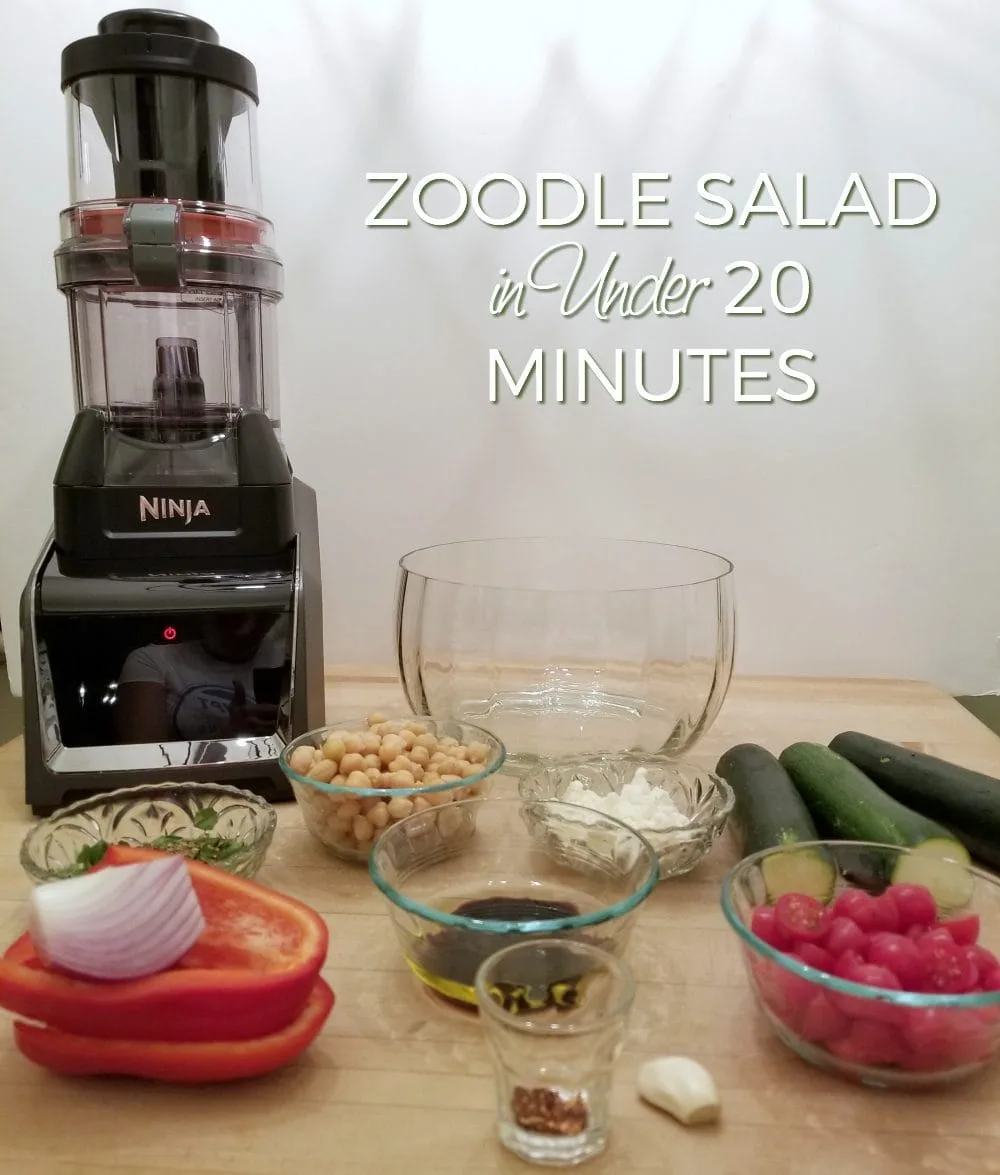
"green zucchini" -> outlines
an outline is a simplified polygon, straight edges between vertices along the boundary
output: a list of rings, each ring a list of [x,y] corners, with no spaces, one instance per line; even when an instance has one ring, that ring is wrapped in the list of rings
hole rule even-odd
[[[897,857],[889,881],[921,884],[929,888],[942,908],[953,909],[964,905],[971,896],[973,880],[967,869],[970,859],[967,849],[943,825],[910,809],[880,789],[866,774],[844,757],[822,744],[799,742],[785,749],[779,759],[815,818],[831,829],[837,838],[910,848],[914,852]]]
[[[772,754],[759,745],[743,744],[729,749],[719,760],[715,771],[733,788],[735,801],[730,823],[742,858],[770,848],[786,848],[785,852],[764,858],[761,871],[769,900],[773,902],[786,893],[806,893],[826,902],[833,896],[836,880],[836,870],[826,854],[814,846],[806,849],[795,848],[799,844],[819,839],[810,813],[784,768]]]
[[[831,749],[853,763],[887,793],[916,811],[939,822],[961,841],[973,856],[994,867],[1000,867],[1000,780],[858,732],[846,732],[835,736],[830,745]]]

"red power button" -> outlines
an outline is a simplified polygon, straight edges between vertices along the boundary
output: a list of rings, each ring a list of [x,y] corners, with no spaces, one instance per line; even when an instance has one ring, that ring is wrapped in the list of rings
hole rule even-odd
[[[172,641],[176,639],[177,633],[175,627],[169,626],[163,630],[163,638],[168,641]]]

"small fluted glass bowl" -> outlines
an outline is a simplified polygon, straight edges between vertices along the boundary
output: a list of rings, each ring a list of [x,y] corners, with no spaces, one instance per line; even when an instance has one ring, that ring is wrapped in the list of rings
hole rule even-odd
[[[296,738],[285,747],[278,762],[290,783],[309,833],[325,847],[344,860],[366,863],[382,833],[407,816],[463,800],[488,795],[495,775],[505,763],[505,747],[489,731],[477,726],[440,717],[411,714],[375,715],[347,717]],[[382,762],[380,755],[388,738],[405,738],[411,746],[401,748],[397,761]],[[425,755],[413,755],[413,744],[426,740]],[[347,739],[360,740],[360,749],[350,751],[343,745]],[[368,786],[361,786],[361,776],[368,773]],[[352,759],[350,769],[343,767],[349,755]],[[356,774],[356,785],[347,782]],[[462,758],[451,758],[457,750]],[[433,761],[439,755],[445,762]]]
[[[220,784],[193,782],[167,782],[126,788],[86,798],[60,810],[38,823],[25,837],[20,850],[20,863],[32,880],[42,883],[79,875],[99,860],[101,845],[116,843],[182,853],[240,877],[253,878],[261,868],[276,829],[277,813],[267,801],[247,791]]]
[[[679,877],[690,872],[705,858],[724,831],[734,805],[734,793],[726,782],[710,771],[663,756],[625,754],[560,762],[540,767],[526,775],[519,783],[520,795],[526,799],[556,799],[581,804],[573,786],[578,780],[586,791],[601,796],[621,794],[641,769],[651,790],[665,792],[677,810],[678,822],[672,828],[666,819],[656,822],[633,820],[618,812],[609,813],[635,828],[652,846],[657,855],[661,880]],[[587,835],[584,826],[579,834]]]

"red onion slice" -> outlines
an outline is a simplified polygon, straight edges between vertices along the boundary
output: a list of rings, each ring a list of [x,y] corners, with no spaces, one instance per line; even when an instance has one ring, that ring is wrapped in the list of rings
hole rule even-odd
[[[184,859],[176,855],[158,860],[108,868],[74,878],[57,881],[36,888],[30,897],[29,931],[37,953],[43,961],[84,977],[105,980],[127,980],[152,975],[166,970],[188,952],[205,930],[205,920]]]

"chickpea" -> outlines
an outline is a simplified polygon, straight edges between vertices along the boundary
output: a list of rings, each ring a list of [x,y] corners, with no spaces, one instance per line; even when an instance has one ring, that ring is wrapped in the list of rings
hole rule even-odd
[[[369,714],[366,720],[369,728],[373,728],[379,726],[387,721],[387,717],[380,712],[376,711]]]
[[[289,759],[289,765],[294,772],[304,775],[308,773],[312,767],[314,756],[314,749],[304,745],[298,747],[292,754]]]
[[[388,765],[391,772],[406,770],[410,770],[411,766],[410,760],[406,757],[401,755],[396,758]]]
[[[437,824],[441,836],[447,838],[455,835],[461,831],[464,825],[464,814],[449,806],[438,813]]]
[[[400,733],[398,737],[402,739],[405,750],[409,750],[415,745],[416,736],[413,732],[404,728]]]
[[[433,734],[425,733],[417,736],[414,746],[424,747],[430,754],[438,750],[438,743],[436,738]]]
[[[423,786],[432,786],[440,783],[441,781],[440,775],[435,771],[425,771],[421,782]]]
[[[363,771],[366,765],[362,754],[355,752],[350,752],[344,755],[340,763],[340,772],[348,776],[351,772],[358,771]]]
[[[443,751],[435,750],[430,756],[429,762],[431,766],[447,761],[448,757]]]
[[[426,797],[422,796],[418,796],[413,799],[413,812],[416,813],[427,811],[431,806]]]
[[[402,728],[402,724],[397,721],[387,721],[380,724],[379,732],[383,737],[390,735],[398,735]]]
[[[487,744],[479,742],[474,742],[469,745],[468,750],[468,757],[471,762],[480,763],[485,763],[489,756],[489,748]]]
[[[367,786],[377,787],[381,786],[381,777],[382,773],[378,767],[367,767],[365,773],[369,782]]]
[[[365,817],[360,815],[353,821],[352,831],[355,838],[360,844],[364,844],[372,838],[373,831],[372,826]]]
[[[395,788],[411,788],[415,786],[415,780],[412,772],[405,770],[398,770],[391,773],[392,785]]]
[[[347,778],[347,786],[354,788],[369,788],[370,781],[365,771],[360,770],[350,772]]]
[[[407,730],[411,732],[416,736],[422,735],[426,732],[427,728],[424,723],[414,720],[410,720],[404,723],[404,730]]]
[[[430,753],[426,747],[416,744],[409,752],[409,758],[412,763],[424,767],[428,765],[430,757]]]
[[[414,802],[411,798],[402,796],[395,796],[388,802],[387,809],[388,815],[395,820],[400,820],[411,814],[414,809]]]
[[[325,758],[336,763],[340,761],[345,752],[345,742],[341,739],[330,735],[324,742],[322,748],[322,753]]]
[[[481,784],[474,784],[465,789],[467,793],[468,798],[472,798],[480,796],[482,792],[482,788]]]
[[[447,736],[439,740],[439,746],[442,748],[453,748],[459,746],[459,743],[457,739],[451,736]]]
[[[424,769],[419,764],[411,763],[409,769],[416,783],[421,783],[424,776]]]
[[[398,736],[390,735],[383,739],[379,753],[381,762],[387,766],[395,759],[399,757],[405,749],[402,741]]]
[[[361,813],[366,816],[379,804],[384,802],[380,797],[372,796],[363,798],[361,805]]]
[[[308,773],[308,777],[322,783],[329,783],[337,773],[337,766],[333,761],[324,758],[315,764]]]
[[[459,745],[452,749],[451,756],[454,760],[461,761],[468,761],[468,751],[466,747]]]
[[[394,787],[393,777],[393,773],[383,770],[380,774],[378,783],[374,785],[380,788],[390,789]]]
[[[361,814],[361,804],[355,799],[350,799],[343,802],[338,809],[337,814],[340,819],[346,822],[352,821]]]
[[[380,736],[372,732],[367,732],[362,739],[362,749],[364,754],[377,756],[381,745],[381,740]]]
[[[441,776],[441,782],[457,783],[461,782],[462,776],[455,774],[446,774]]]
[[[364,755],[364,761],[366,769],[370,768],[381,769],[381,759],[377,753],[368,753]]]
[[[483,765],[479,763],[467,762],[461,764],[461,769],[460,773],[463,778],[478,774],[481,770]]]
[[[346,778],[343,774],[337,773],[330,782],[331,786],[338,787],[346,787]]]
[[[367,814],[367,820],[375,830],[385,828],[389,821],[389,811],[388,807],[384,801],[379,801]]]

